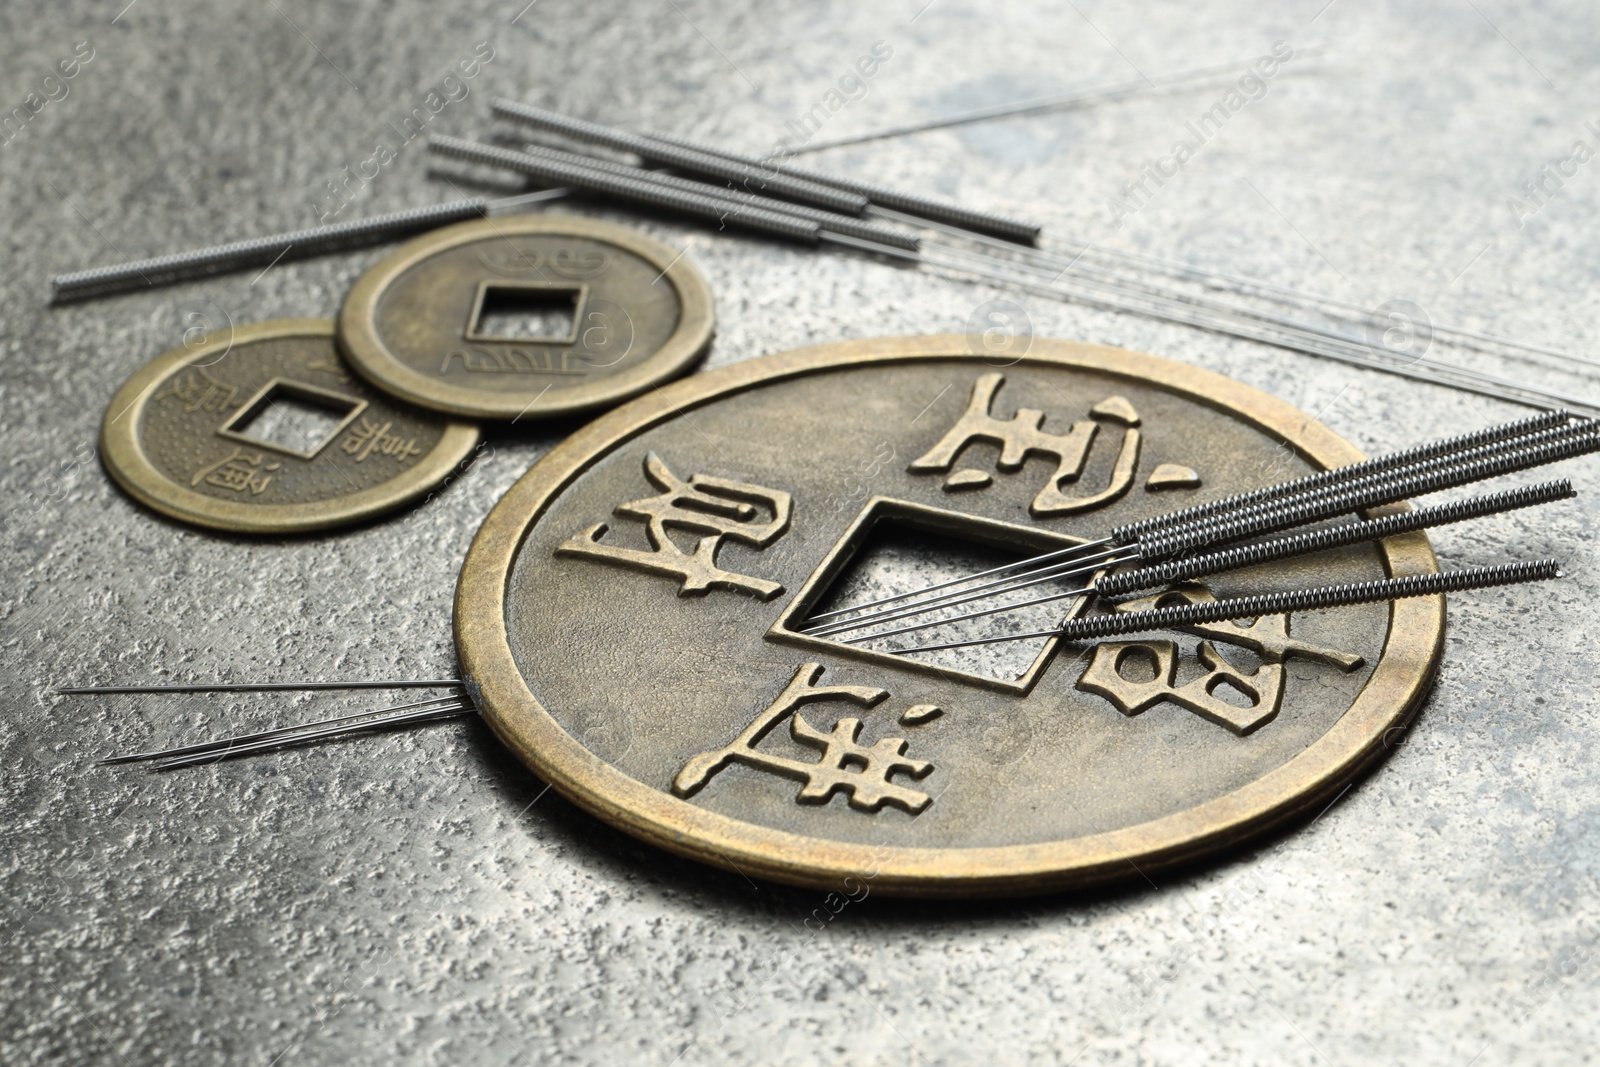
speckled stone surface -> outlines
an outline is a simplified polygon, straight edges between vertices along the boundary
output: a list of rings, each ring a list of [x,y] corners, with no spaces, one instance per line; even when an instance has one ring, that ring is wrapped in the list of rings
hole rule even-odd
[[[1284,39],[1298,50],[1266,88],[1118,226],[1108,205],[1224,91],[1215,84],[816,153],[809,162],[1040,219],[1050,231],[1257,274],[1368,306],[1410,299],[1431,316],[1584,353],[1600,338],[1600,162],[1573,160],[1575,140],[1597,148],[1600,18],[1584,3],[1079,3],[1052,9],[922,0],[881,5],[479,3],[119,2],[0,5],[0,111],[31,114],[0,136],[1,647],[0,1063],[599,1063],[1556,1064],[1590,1061],[1600,1040],[1594,622],[1597,463],[1569,464],[1583,500],[1436,537],[1446,565],[1558,554],[1570,574],[1563,584],[1457,598],[1439,686],[1401,750],[1313,822],[1224,861],[1098,896],[930,906],[870,898],[820,922],[821,894],[750,883],[637,845],[549,793],[475,724],[459,723],[165,776],[92,764],[104,752],[371,705],[371,698],[54,697],[51,685],[116,680],[419,676],[453,671],[449,605],[459,561],[486,509],[564,428],[492,433],[481,460],[423,508],[336,536],[257,542],[205,535],[158,520],[112,489],[92,454],[100,412],[118,384],[194,322],[328,314],[377,249],[56,309],[45,307],[48,274],[311,224],[338,205],[328,191],[484,41],[494,55],[429,127],[465,137],[491,132],[486,97],[501,94],[608,121],[765,149],[881,40],[893,55],[815,138],[833,138],[985,105],[1257,57]],[[669,220],[571,204],[686,247],[717,292],[720,329],[712,366],[834,338],[960,330],[987,299],[1021,301],[1037,334],[1115,343],[1219,370],[1287,399],[1370,451],[1510,417],[1512,407],[1169,325],[951,280],[840,252],[810,252]],[[417,139],[354,191],[342,219],[449,197]],[[1600,393],[1545,366],[1485,357],[1480,365]],[[73,79],[43,80],[85,40]]]

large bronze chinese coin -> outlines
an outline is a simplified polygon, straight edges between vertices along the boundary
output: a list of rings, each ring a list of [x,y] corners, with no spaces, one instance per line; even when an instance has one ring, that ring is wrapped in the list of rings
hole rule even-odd
[[[1049,603],[877,638],[913,620],[884,621],[868,632],[803,633],[817,616],[1106,534],[1113,526],[1360,458],[1354,448],[1293,407],[1205,370],[1108,347],[1041,340],[1003,369],[975,356],[959,336],[848,341],[736,364],[658,390],[584,427],[535,465],[493,510],[470,549],[457,590],[455,629],[463,673],[493,731],[557,789],[604,820],[665,848],[751,876],[836,889],[933,896],[1016,894],[1130,878],[1217,851],[1328,802],[1399,733],[1424,695],[1440,651],[1445,605],[1439,597],[1262,618],[1076,647],[1048,638],[904,654],[906,647],[1039,629],[1090,607],[1068,585]],[[1426,537],[1414,534],[1238,571],[1161,593],[1165,602],[1434,571]],[[1040,584],[1009,599],[1048,595]],[[954,605],[952,615],[993,603]]]
[[[338,355],[331,319],[295,319],[264,322],[189,340],[136,372],[120,389],[106,410],[101,429],[102,460],[115,481],[139,502],[183,522],[234,532],[287,533],[324,529],[368,518],[420,497],[444,479],[478,442],[479,429],[395,401],[354,376]]]
[[[484,219],[439,229],[408,242],[363,274],[347,296],[338,319],[340,345],[358,371],[380,388],[411,402],[443,412],[486,419],[523,420],[596,411],[617,404],[681,374],[704,354],[713,337],[714,317],[709,287],[683,254],[627,228],[582,218],[549,215]]]

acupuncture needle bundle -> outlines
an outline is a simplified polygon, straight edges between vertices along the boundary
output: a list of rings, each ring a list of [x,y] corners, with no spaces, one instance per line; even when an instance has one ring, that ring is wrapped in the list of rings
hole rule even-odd
[[[1427,354],[1414,336],[1394,348],[1381,340],[1391,321],[1357,305],[1267,282],[1073,240],[1073,255],[1036,248],[1041,228],[1030,222],[794,165],[786,159],[748,156],[671,136],[629,132],[504,99],[492,102],[496,117],[564,139],[636,155],[641,164],[626,164],[538,144],[511,148],[438,135],[429,138],[431,150],[456,160],[513,171],[553,188],[492,201],[476,198],[55,277],[51,288],[56,301],[74,300],[226,270],[268,265],[290,251],[301,256],[401,236],[455,219],[508,212],[580,191],[617,203],[675,213],[790,241],[847,247],[919,265],[947,277],[979,279],[1108,310],[1141,315],[1521,404],[1600,412],[1600,401]],[[1581,372],[1596,365],[1593,359],[1464,327],[1403,321],[1399,325],[1465,350],[1522,360],[1553,361]],[[1325,317],[1320,322],[1247,302],[1252,298]]]

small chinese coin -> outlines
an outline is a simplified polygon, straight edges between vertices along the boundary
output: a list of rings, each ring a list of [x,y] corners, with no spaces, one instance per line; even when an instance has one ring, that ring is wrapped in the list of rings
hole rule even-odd
[[[953,616],[997,604],[993,597],[918,615],[892,600],[874,625],[830,633],[815,620],[969,573],[1105,537],[1115,526],[1360,459],[1354,448],[1290,405],[1207,371],[1119,349],[1042,339],[1001,367],[955,336],[849,341],[738,363],[660,389],[600,418],[559,445],[515,484],[486,520],[463,563],[454,623],[463,676],[495,733],[551,785],[599,817],[656,845],[742,874],[840,891],[933,896],[1021,894],[1129,879],[1216,852],[1326,803],[1396,742],[1425,693],[1439,655],[1444,616],[1440,596],[1235,621],[1078,646],[1047,635],[1063,616],[1435,571],[1426,536],[1412,534],[1231,572],[1119,605],[1089,603],[1077,580],[1007,592],[1005,602],[1051,601],[965,620]],[[1028,640],[961,646],[962,639],[1043,631]]]
[[[168,516],[195,525],[241,533],[293,533],[328,528],[366,519],[421,497],[447,477],[479,441],[478,427],[412,407],[376,390],[354,375],[338,354],[332,320],[292,318],[193,335],[134,374],[110,401],[101,426],[101,453],[108,472],[136,500]]]
[[[597,411],[631,398],[682,373],[704,354],[713,339],[714,317],[709,287],[682,253],[624,227],[581,218],[552,215],[485,219],[442,228],[408,242],[364,273],[349,293],[338,317],[340,345],[358,372],[384,391],[436,411],[485,419],[520,421]]]

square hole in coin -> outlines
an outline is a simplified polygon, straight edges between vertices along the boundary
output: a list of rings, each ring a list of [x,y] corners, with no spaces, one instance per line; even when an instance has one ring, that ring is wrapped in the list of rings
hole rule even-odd
[[[568,345],[576,343],[580,309],[584,294],[584,287],[533,283],[485,282],[480,285],[465,335],[468,340],[534,343]]]
[[[218,431],[221,436],[305,459],[312,459],[366,408],[366,401],[303,383],[275,378],[239,409]]]
[[[1059,642],[1045,637],[908,653],[904,649],[1050,629],[1085,606],[1080,590],[1090,575],[1041,576],[1004,571],[959,584],[948,583],[1081,543],[1078,539],[1043,530],[886,498],[871,499],[768,633],[774,639],[930,671],[947,678],[961,678],[987,687],[1026,694],[1037,681]],[[962,615],[1009,605],[1016,609],[958,619]],[[871,624],[829,632],[871,615]],[[994,581],[1032,584],[978,589]],[[840,615],[843,608],[886,602]],[[917,596],[903,595],[945,586]]]

